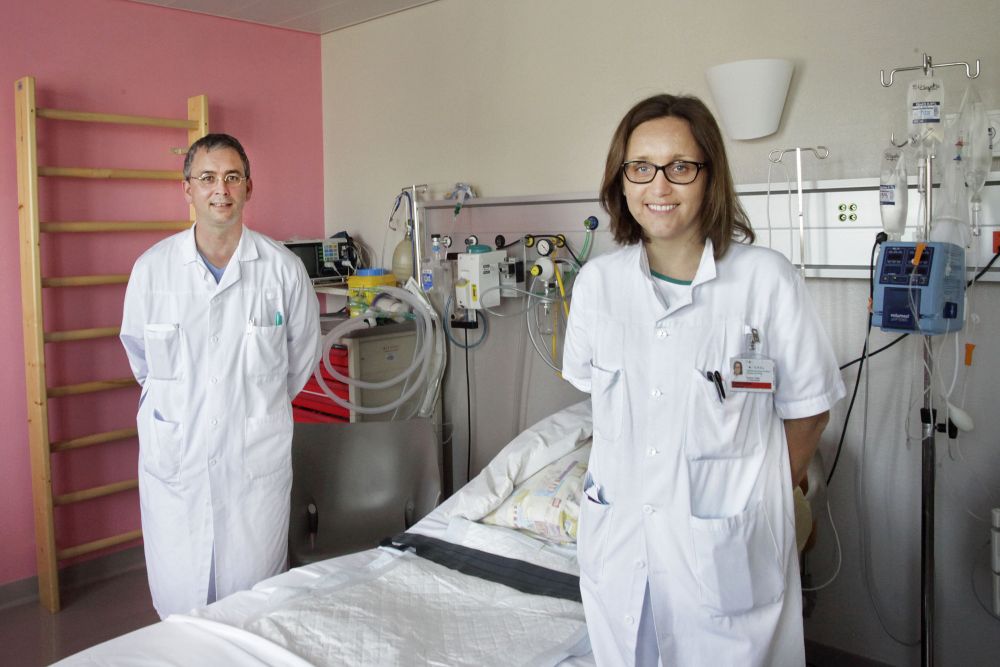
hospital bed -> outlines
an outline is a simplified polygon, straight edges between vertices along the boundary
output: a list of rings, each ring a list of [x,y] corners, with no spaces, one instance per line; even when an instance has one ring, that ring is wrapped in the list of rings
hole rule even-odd
[[[579,594],[574,541],[578,503],[590,445],[591,425],[588,401],[550,415],[512,440],[475,479],[409,527],[435,501],[415,479],[437,478],[436,455],[430,468],[416,450],[397,466],[385,459],[400,454],[377,437],[352,443],[339,454],[353,457],[354,482],[324,483],[322,475],[299,479],[293,497],[290,555],[293,561],[307,563],[215,603],[105,642],[57,663],[61,667],[109,665],[251,665],[255,666],[358,665],[559,665],[566,667],[593,665]],[[296,476],[304,467],[319,471],[314,457],[337,456],[337,449],[323,448],[318,431],[303,434],[296,446]],[[390,528],[383,545],[313,562],[332,543],[334,551],[364,546],[376,538],[359,524]],[[311,521],[307,514],[310,499],[316,501],[319,516]],[[426,447],[427,437],[414,435],[415,450]],[[396,509],[367,511],[368,503]],[[347,513],[329,511],[330,505],[348,509]],[[365,427],[390,428],[376,422]]]

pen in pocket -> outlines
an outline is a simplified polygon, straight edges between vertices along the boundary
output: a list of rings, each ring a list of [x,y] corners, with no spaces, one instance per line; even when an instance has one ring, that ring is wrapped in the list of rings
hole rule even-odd
[[[725,392],[722,380],[721,375],[718,371],[706,371],[705,376],[708,381],[712,382],[715,387],[719,401],[723,404],[725,397]]]
[[[275,326],[279,326],[283,324],[283,317],[281,312],[280,311],[276,311],[274,318],[274,322]]]

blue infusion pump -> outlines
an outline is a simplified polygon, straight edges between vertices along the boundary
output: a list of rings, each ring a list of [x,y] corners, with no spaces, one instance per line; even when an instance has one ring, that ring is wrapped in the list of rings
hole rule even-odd
[[[942,334],[962,330],[964,318],[964,302],[966,282],[965,252],[963,247],[943,242],[892,242],[883,244],[876,268],[873,307],[873,324],[884,331],[899,332],[917,332],[929,335]],[[915,266],[913,261],[918,252],[918,246],[924,246]]]

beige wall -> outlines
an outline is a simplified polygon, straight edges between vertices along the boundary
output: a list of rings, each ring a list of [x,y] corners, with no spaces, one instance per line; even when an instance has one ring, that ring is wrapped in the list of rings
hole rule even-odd
[[[827,145],[831,158],[806,166],[808,177],[820,180],[877,176],[880,154],[892,129],[903,130],[906,74],[891,88],[880,87],[878,70],[920,64],[924,51],[940,62],[982,59],[979,92],[991,109],[1000,109],[1000,1],[978,0],[944,5],[926,0],[818,2],[795,0],[619,0],[443,0],[325,36],[322,41],[326,232],[347,229],[381,252],[388,209],[401,186],[427,182],[438,197],[457,181],[472,182],[483,197],[593,192],[597,189],[608,140],[620,116],[633,102],[658,91],[696,93],[713,106],[703,75],[707,66],[744,58],[781,57],[794,60],[796,68],[780,131],[771,137],[728,145],[737,183],[761,183],[767,179],[767,151],[777,147]],[[820,593],[806,631],[809,638],[894,665],[918,664],[919,651],[890,639],[874,613],[861,563],[858,508],[864,506],[873,534],[872,568],[886,628],[900,639],[914,640],[918,631],[920,446],[905,434],[919,341],[911,340],[872,362],[871,418],[860,504],[856,490],[862,438],[860,403],[855,412],[830,496],[845,560],[838,581]],[[977,518],[1000,501],[1000,472],[995,449],[1000,417],[995,408],[995,379],[1000,373],[995,334],[1000,310],[1000,287],[985,284],[975,297],[982,320],[976,371],[969,374],[967,407],[980,427],[963,441],[965,450],[940,439],[938,558],[938,657],[942,664],[986,664],[1000,649],[1000,631],[973,598],[970,579],[982,598],[989,594],[982,548],[988,532]],[[810,288],[842,362],[854,358],[862,347],[868,287],[859,280],[810,280]],[[474,356],[473,395],[487,400],[475,423],[483,431],[484,409],[502,421],[519,412],[496,406],[505,393],[487,382],[503,374],[502,364],[484,352]],[[834,569],[836,551],[825,519],[811,563],[818,584]],[[837,407],[821,448],[830,466],[846,408],[847,400]],[[939,72],[951,95],[945,106],[954,111],[965,87],[964,73],[952,68]],[[507,391],[530,403],[519,414],[537,416],[540,405],[513,385]],[[489,459],[490,447],[473,454],[477,467]],[[528,352],[526,374],[531,378],[539,365]],[[875,331],[872,348],[893,338]],[[399,236],[387,237],[386,263]],[[853,384],[856,367],[844,375]]]
[[[713,105],[703,73],[711,65],[745,58],[778,57],[793,59],[796,69],[779,133],[763,139],[729,144],[737,182],[766,181],[766,152],[775,147],[827,145],[832,154],[812,176],[827,179],[877,175],[880,151],[892,130],[904,128],[905,84],[881,88],[879,69],[920,64],[923,51],[941,63],[980,58],[984,64],[978,89],[990,108],[1000,108],[1000,3],[993,0],[954,3],[945,13],[940,2],[924,0],[817,2],[783,0],[687,2],[676,0],[442,0],[323,37],[326,226],[330,233],[344,228],[380,242],[389,203],[403,185],[429,182],[438,195],[457,181],[472,182],[484,197],[596,191],[610,134],[623,112],[638,99],[659,91],[694,93]],[[941,72],[955,105],[964,87],[963,74],[954,69]]]

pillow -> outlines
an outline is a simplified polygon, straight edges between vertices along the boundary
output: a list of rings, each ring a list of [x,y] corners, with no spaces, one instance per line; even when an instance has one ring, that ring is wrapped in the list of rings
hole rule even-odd
[[[493,512],[482,518],[483,523],[514,528],[557,543],[576,542],[576,537],[582,488],[591,447],[589,443],[570,452],[543,468],[514,490],[512,494]]]
[[[590,402],[589,398],[542,419],[510,441],[478,475],[457,492],[446,515],[448,518],[460,517],[476,521],[497,509],[518,486],[549,464],[591,440],[592,428]]]

